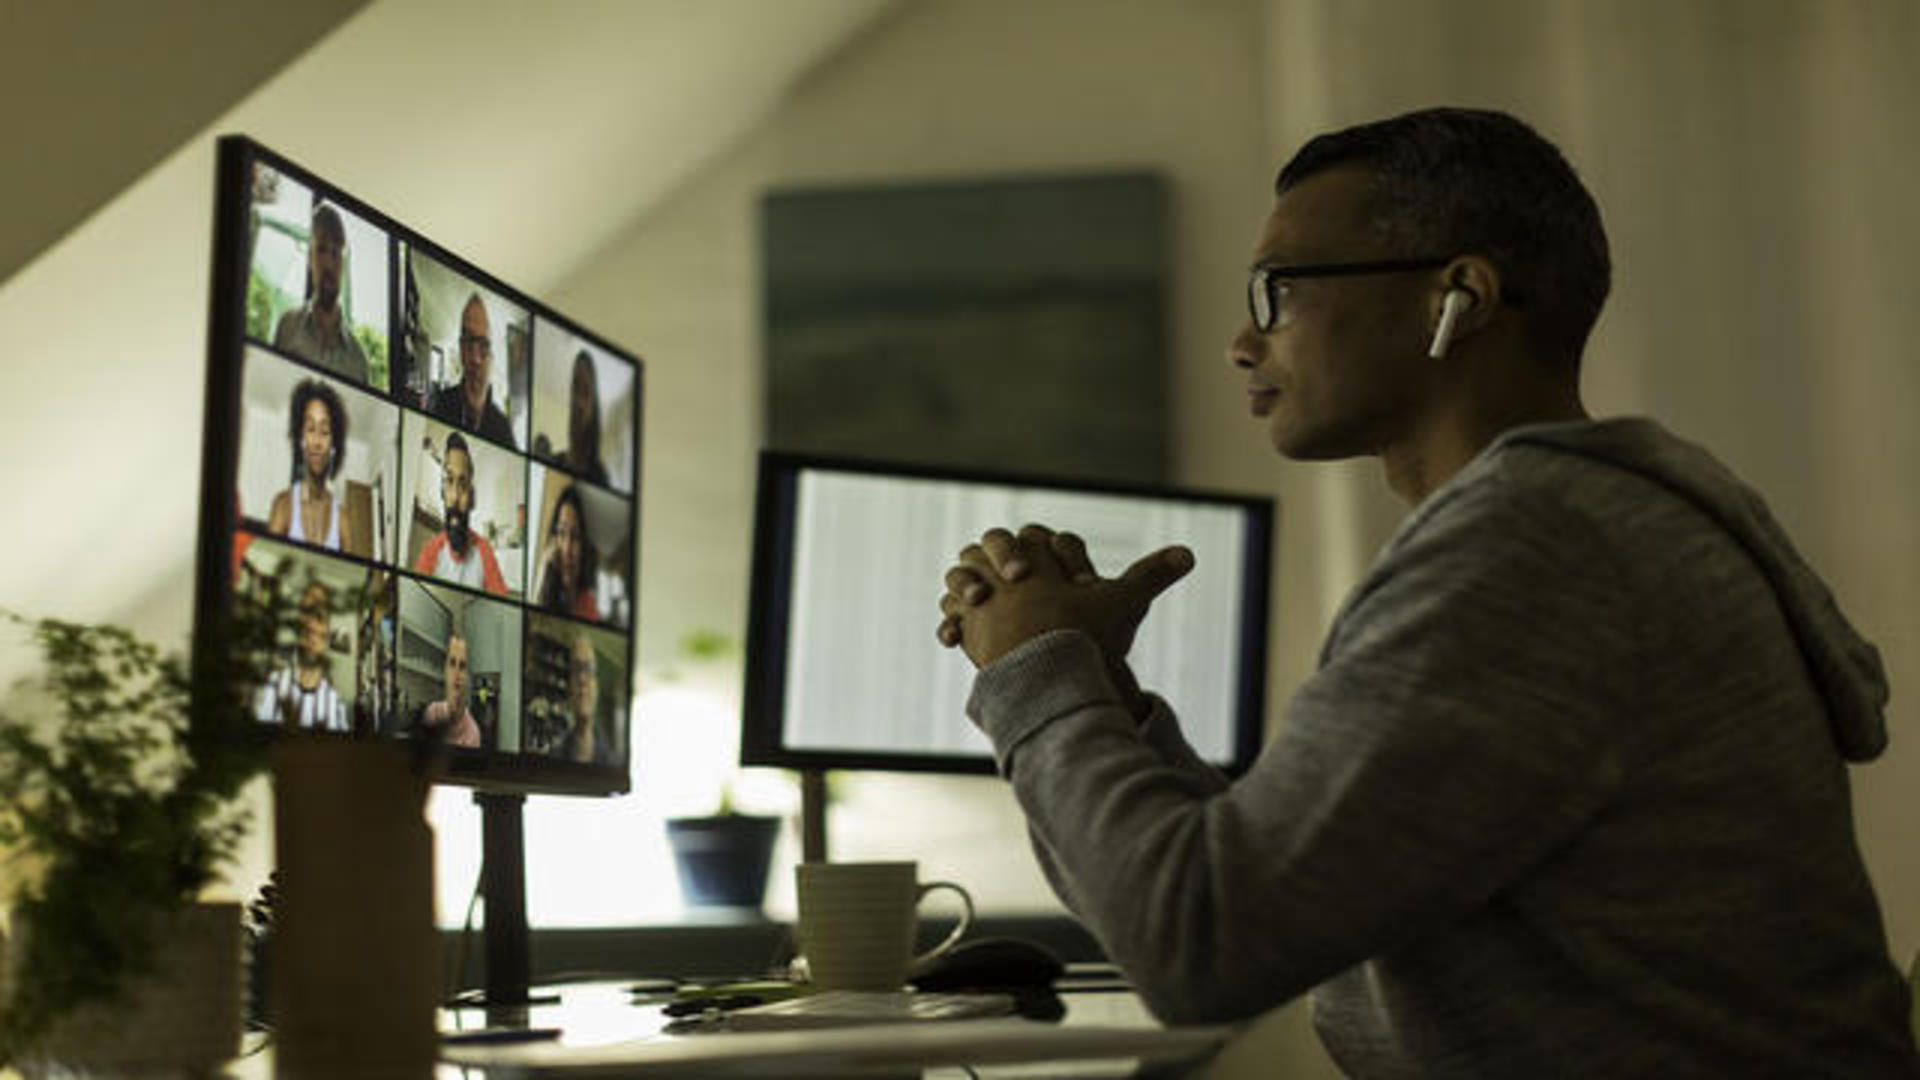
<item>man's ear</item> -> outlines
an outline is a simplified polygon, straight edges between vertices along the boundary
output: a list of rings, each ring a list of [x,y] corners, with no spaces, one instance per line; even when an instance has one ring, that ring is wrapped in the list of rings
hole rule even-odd
[[[1444,357],[1455,341],[1478,332],[1490,320],[1499,300],[1501,285],[1499,273],[1490,260],[1478,255],[1465,255],[1452,260],[1442,271],[1432,301],[1431,316],[1434,334],[1428,350],[1428,356],[1436,360]]]

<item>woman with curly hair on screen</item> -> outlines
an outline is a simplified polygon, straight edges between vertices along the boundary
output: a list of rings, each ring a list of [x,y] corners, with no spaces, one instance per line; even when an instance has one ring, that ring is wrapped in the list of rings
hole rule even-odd
[[[331,482],[339,476],[345,457],[348,422],[346,409],[337,391],[318,379],[306,379],[295,387],[291,401],[289,432],[292,480],[288,489],[275,495],[267,524],[269,532],[335,551],[343,550],[343,537],[351,535],[352,520],[344,499],[337,498]]]

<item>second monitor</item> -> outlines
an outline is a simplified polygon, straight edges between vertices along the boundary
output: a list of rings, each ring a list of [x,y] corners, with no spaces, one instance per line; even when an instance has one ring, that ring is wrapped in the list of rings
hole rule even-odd
[[[1035,522],[1081,534],[1101,575],[1116,575],[1131,560],[1167,544],[1185,544],[1197,555],[1197,569],[1155,601],[1128,658],[1142,685],[1176,703],[1185,735],[1203,758],[1235,774],[1250,764],[1261,742],[1273,502],[1267,498],[958,471],[767,452],[760,459],[741,761],[803,769],[868,768],[969,773],[992,772],[989,744],[963,714],[974,669],[961,650],[942,648],[934,638],[940,583],[961,548],[990,528]]]

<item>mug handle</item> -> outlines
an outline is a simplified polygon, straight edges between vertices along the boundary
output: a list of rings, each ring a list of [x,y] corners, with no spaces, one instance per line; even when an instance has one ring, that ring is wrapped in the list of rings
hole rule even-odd
[[[919,885],[915,903],[916,907],[931,892],[941,889],[952,890],[960,898],[963,908],[959,922],[943,941],[926,952],[913,958],[911,965],[916,968],[940,957],[953,949],[970,929],[974,918],[974,909],[970,894],[961,886],[953,882],[937,881]]]

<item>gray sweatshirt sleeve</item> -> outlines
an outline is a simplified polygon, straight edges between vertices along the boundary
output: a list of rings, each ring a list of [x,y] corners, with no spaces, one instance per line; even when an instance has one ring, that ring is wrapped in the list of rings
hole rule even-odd
[[[1166,763],[1184,769],[1210,790],[1223,791],[1228,785],[1225,775],[1202,759],[1185,738],[1170,705],[1157,695],[1148,694],[1152,707],[1147,719],[1140,724],[1141,737]]]
[[[1162,762],[1185,773],[1197,790],[1217,793],[1229,786],[1226,777],[1217,769],[1203,760],[1185,739],[1169,705],[1157,695],[1148,694],[1152,709],[1147,718],[1137,724],[1136,730],[1144,745],[1157,754]],[[1045,836],[1039,830],[1029,828],[1029,838],[1039,866],[1056,894],[1071,911],[1085,919],[1073,882],[1061,872],[1059,860],[1048,846]],[[1107,694],[1117,700],[1119,695],[1109,690]],[[1091,640],[1080,637],[1080,641],[1090,646]],[[1042,654],[1037,651],[1032,654],[1037,661]],[[1079,635],[1061,635],[1069,640]]]
[[[1280,732],[1247,775],[1229,786],[1156,747],[1135,725],[1106,679],[1098,647],[1084,635],[1063,631],[1035,638],[980,673],[967,709],[992,740],[1062,897],[1131,977],[1156,1015],[1174,1023],[1238,1019],[1275,1006],[1352,965],[1482,906],[1599,812],[1622,773],[1614,732],[1634,666],[1634,621],[1616,569],[1576,514],[1471,488],[1453,493],[1447,506],[1424,506],[1350,601],[1329,636],[1321,667],[1290,703]]]

